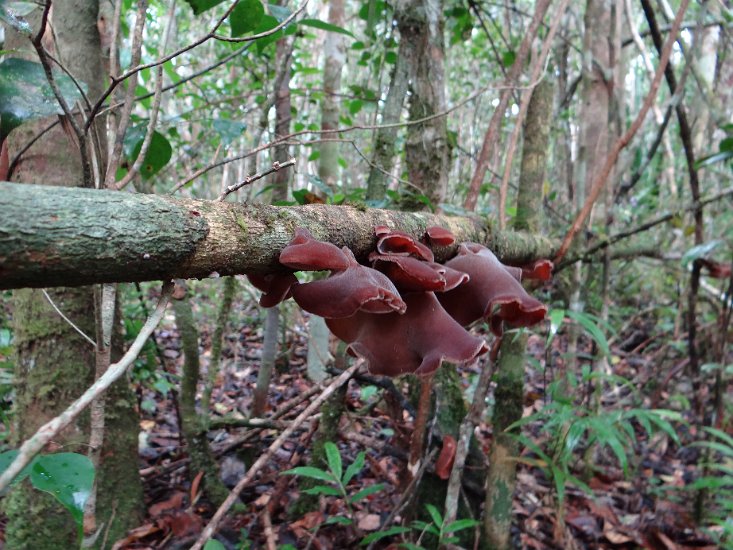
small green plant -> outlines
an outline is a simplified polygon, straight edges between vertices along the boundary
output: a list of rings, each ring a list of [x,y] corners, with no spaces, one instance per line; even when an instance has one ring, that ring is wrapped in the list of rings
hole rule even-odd
[[[377,484],[366,487],[350,495],[348,485],[363,468],[365,463],[365,454],[362,450],[344,472],[341,456],[336,445],[327,441],[324,446],[328,467],[327,471],[319,468],[310,466],[298,467],[286,471],[281,475],[295,475],[319,481],[324,483],[302,491],[307,494],[339,497],[343,499],[347,509],[348,517],[334,516],[327,519],[326,524],[352,525],[354,521],[354,512],[352,505],[384,489],[384,484]]]
[[[705,431],[709,437],[706,441],[697,442],[693,445],[704,448],[708,455],[708,460],[704,467],[704,474],[685,488],[690,490],[705,491],[709,500],[705,508],[707,515],[706,522],[710,524],[707,530],[711,536],[721,548],[733,548],[733,437],[721,430],[706,426]]]
[[[370,534],[362,540],[361,545],[367,545],[387,537],[412,531],[419,532],[416,543],[406,542],[400,543],[400,547],[409,550],[424,550],[420,543],[425,535],[432,535],[437,541],[437,547],[441,548],[445,545],[457,543],[459,539],[454,533],[480,525],[478,521],[471,519],[460,519],[447,523],[438,509],[433,505],[427,503],[426,508],[432,521],[428,522],[420,520],[413,521],[410,528],[397,526]]]
[[[678,444],[678,437],[671,421],[682,422],[682,416],[674,411],[663,409],[596,410],[577,404],[557,390],[563,385],[557,381],[549,386],[553,400],[536,413],[518,421],[507,428],[508,433],[528,423],[539,422],[551,437],[544,449],[529,438],[517,433],[515,437],[536,455],[537,459],[524,459],[530,463],[545,470],[547,476],[554,481],[558,502],[563,503],[566,484],[571,483],[590,493],[588,486],[571,472],[579,448],[597,446],[603,449],[609,449],[625,472],[629,472],[629,455],[633,450],[636,439],[636,425],[640,426],[650,438],[657,431],[661,431]],[[580,380],[569,379],[570,389],[591,380],[600,380],[612,378],[614,382],[630,385],[629,381],[617,376],[610,377],[584,367]]]

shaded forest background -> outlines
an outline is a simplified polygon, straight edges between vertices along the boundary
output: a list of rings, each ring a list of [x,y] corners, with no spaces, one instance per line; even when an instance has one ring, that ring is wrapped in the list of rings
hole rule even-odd
[[[442,0],[260,2],[210,0],[115,2],[63,0],[41,4],[0,0],[0,180],[281,207],[315,204],[333,208],[332,219],[379,209],[471,218],[503,261],[554,260],[553,279],[525,285],[548,309],[544,322],[496,337],[482,320],[471,329],[492,351],[467,365],[444,364],[432,376],[375,377],[330,334],[322,318],[303,311],[291,300],[267,309],[258,305],[262,293],[243,274],[231,275],[225,262],[207,278],[160,285],[131,264],[115,280],[135,283],[58,287],[53,278],[5,284],[25,262],[6,253],[22,231],[11,234],[10,183],[0,193],[0,288],[0,341],[1,469],[20,457],[31,464],[14,484],[2,476],[2,540],[6,548],[349,548],[733,548],[733,351],[730,344],[733,247],[733,123],[732,9],[727,1],[625,0],[450,1]],[[109,228],[140,227],[140,242],[148,238],[135,206],[126,206],[109,219]],[[71,404],[96,380],[117,371],[122,376],[105,391],[92,391],[87,408]],[[48,188],[39,187],[23,217],[48,206]],[[354,234],[372,236],[373,227],[354,222]],[[341,243],[326,226],[320,236]],[[301,282],[325,276],[300,272]]]

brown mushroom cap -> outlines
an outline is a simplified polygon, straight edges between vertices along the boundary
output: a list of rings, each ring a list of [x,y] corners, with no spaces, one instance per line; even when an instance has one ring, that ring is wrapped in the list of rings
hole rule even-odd
[[[332,270],[340,271],[349,268],[349,259],[338,247],[330,243],[316,240],[307,229],[298,227],[295,231],[295,237],[281,251],[279,259],[280,263],[290,268],[297,270],[309,271]]]
[[[533,325],[545,318],[547,307],[527,293],[515,277],[513,271],[507,270],[491,251],[481,245],[473,243],[464,243],[460,245],[458,255],[446,263],[447,266],[468,274],[471,280],[451,291],[438,294],[440,302],[449,314],[461,324],[466,326],[481,318],[486,319],[495,334],[502,335],[504,323],[510,327],[524,327]]]
[[[393,283],[383,274],[376,270],[359,264],[350,250],[344,246],[343,255],[348,259],[348,265],[343,271],[334,271],[328,278],[298,285],[292,288],[292,296],[302,309],[325,318],[334,318],[349,317],[360,311],[383,314],[391,312],[404,313],[405,305]]]
[[[338,338],[348,343],[350,353],[364,357],[371,373],[390,376],[411,373],[423,375],[432,373],[438,368],[443,360],[459,363],[471,362],[488,350],[483,340],[473,336],[448,315],[432,292],[406,293],[403,298],[407,308],[404,315],[393,313],[382,315],[374,315],[361,311],[350,317],[325,320],[329,328]]]
[[[291,289],[298,284],[297,278],[291,273],[272,273],[264,275],[254,274],[247,274],[247,277],[252,284],[263,293],[259,301],[260,306],[267,308],[272,307],[283,301],[291,296]]]
[[[410,235],[404,232],[389,229],[385,226],[376,226],[374,229],[375,233],[378,238],[377,245],[377,251],[382,254],[395,254],[408,256],[411,255],[419,259],[433,262],[434,258],[432,251],[424,244],[417,241]]]
[[[455,243],[455,236],[449,230],[439,226],[431,226],[426,229],[426,233],[425,237],[429,244],[433,246],[449,246]]]

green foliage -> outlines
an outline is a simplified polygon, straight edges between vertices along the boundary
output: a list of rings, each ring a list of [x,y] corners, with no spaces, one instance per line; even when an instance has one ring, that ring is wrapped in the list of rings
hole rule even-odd
[[[366,487],[352,494],[348,487],[349,483],[361,472],[365,463],[365,454],[362,450],[344,472],[341,456],[336,445],[327,441],[324,446],[328,467],[328,471],[315,467],[307,466],[294,468],[282,473],[282,475],[294,475],[328,483],[324,485],[317,485],[303,491],[307,494],[339,497],[344,500],[349,514],[349,518],[337,517],[328,518],[327,523],[335,523],[350,525],[354,523],[354,514],[352,505],[384,489],[384,485],[380,483]]]
[[[45,73],[41,64],[16,58],[9,58],[0,62],[0,142],[4,140],[13,129],[26,122],[54,115],[63,113],[47,80]],[[82,94],[71,79],[59,71],[53,71],[54,78],[62,95],[69,106],[73,106],[75,102],[81,99]],[[84,91],[85,86],[81,84]]]
[[[92,463],[86,456],[75,453],[56,453],[45,455],[39,455],[14,479],[13,484],[17,484],[27,477],[36,489],[49,493],[55,498],[70,512],[76,523],[81,537],[83,525],[84,508],[93,487],[95,473]],[[18,454],[18,450],[11,450],[0,454],[0,473],[4,472]]]
[[[255,30],[261,22],[265,14],[264,6],[260,0],[241,0],[233,9],[229,17],[232,37],[238,37]]]
[[[710,524],[709,533],[721,548],[729,548],[733,543],[733,437],[721,430],[706,426],[705,431],[708,439],[693,444],[704,449],[708,458],[707,463],[702,464],[705,473],[691,484],[684,489],[688,490],[705,490],[710,503],[705,507],[706,513],[706,520]]]
[[[585,483],[572,473],[573,465],[581,451],[595,446],[611,452],[625,473],[629,473],[630,461],[634,456],[638,425],[649,438],[660,431],[675,442],[679,443],[675,428],[671,422],[683,422],[682,416],[673,410],[659,409],[596,410],[577,404],[560,392],[563,385],[558,381],[550,385],[550,392],[553,399],[535,414],[523,418],[508,427],[506,431],[532,451],[538,457],[527,462],[543,469],[548,477],[553,480],[559,502],[564,500],[566,484],[571,483],[586,491],[591,492]],[[570,374],[568,382],[571,388],[593,381],[599,383],[608,380],[633,387],[631,382],[616,376],[611,377],[585,369],[579,382]],[[542,424],[542,430],[550,435],[549,441],[544,448],[529,438],[515,432],[516,428],[533,423]]]

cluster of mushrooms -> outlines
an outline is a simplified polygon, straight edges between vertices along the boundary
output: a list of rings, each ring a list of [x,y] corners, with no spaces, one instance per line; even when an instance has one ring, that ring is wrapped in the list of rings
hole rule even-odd
[[[552,263],[543,259],[527,267],[505,266],[487,247],[471,242],[459,244],[457,255],[443,264],[436,263],[430,246],[450,246],[456,241],[449,231],[440,227],[428,227],[422,242],[403,232],[376,226],[377,249],[368,256],[371,267],[360,264],[350,249],[317,240],[304,228],[296,228],[294,237],[279,255],[279,263],[295,271],[331,271],[327,278],[301,284],[292,272],[249,276],[251,283],[264,292],[259,303],[264,307],[271,307],[290,297],[304,310],[324,318],[331,332],[347,344],[349,353],[364,358],[372,374],[395,376],[410,373],[425,375],[433,373],[443,360],[459,364],[471,362],[489,350],[484,340],[469,333],[465,328],[480,319],[486,320],[494,334],[500,336],[504,329],[532,326],[544,319],[548,308],[525,291],[521,284],[522,277],[546,280],[551,277]]]

